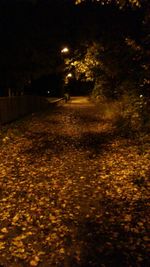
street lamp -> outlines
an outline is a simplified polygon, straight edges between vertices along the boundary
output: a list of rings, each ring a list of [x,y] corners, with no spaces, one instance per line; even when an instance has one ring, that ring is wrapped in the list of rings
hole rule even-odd
[[[61,51],[62,54],[65,54],[69,52],[69,48],[68,47],[64,47]]]
[[[68,73],[67,76],[69,78],[73,77],[72,76],[72,73]]]

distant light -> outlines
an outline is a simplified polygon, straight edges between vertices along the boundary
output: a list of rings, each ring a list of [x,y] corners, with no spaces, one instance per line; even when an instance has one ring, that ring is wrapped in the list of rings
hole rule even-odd
[[[69,52],[69,48],[68,47],[64,47],[61,51],[61,53],[68,53]]]
[[[67,77],[72,77],[72,73],[68,73]]]
[[[48,94],[50,94],[50,91],[47,91]]]
[[[140,97],[141,98],[144,96],[141,94]]]

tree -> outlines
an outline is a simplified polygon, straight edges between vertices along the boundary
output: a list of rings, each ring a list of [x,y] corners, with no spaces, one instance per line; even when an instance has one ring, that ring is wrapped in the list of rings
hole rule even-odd
[[[66,68],[69,70],[73,69],[76,75],[77,79],[92,80],[95,82],[94,91],[95,95],[100,94],[111,97],[118,97],[124,93],[124,91],[131,90],[136,91],[136,94],[142,94],[146,95],[146,84],[149,84],[148,71],[149,71],[148,58],[149,51],[148,44],[149,37],[148,33],[149,17],[148,13],[149,6],[147,1],[142,2],[140,1],[130,1],[130,5],[135,3],[138,8],[134,9],[127,7],[127,1],[118,1],[119,6],[121,9],[124,5],[124,10],[117,11],[117,7],[111,6],[113,1],[98,1],[99,4],[109,4],[107,10],[112,11],[108,13],[105,8],[105,18],[104,16],[106,26],[103,25],[103,29],[100,33],[98,39],[97,37],[93,38],[93,42],[85,40],[82,40],[83,45],[74,53],[74,57],[66,62]],[[86,7],[86,2],[91,9],[90,1],[83,1]],[[92,21],[90,21],[89,27],[93,27]],[[127,21],[126,25],[124,22],[125,18]],[[108,20],[106,18],[109,13]],[[115,17],[111,15],[115,13]]]
[[[137,6],[135,7],[140,7],[142,3],[142,0],[115,0],[117,1],[109,0],[94,0],[94,2],[98,2],[99,4],[106,5],[113,3],[111,2],[116,2],[117,6],[118,4],[120,8],[122,8],[128,5]],[[77,5],[85,2],[89,2],[86,0],[75,0],[75,4]],[[92,0],[90,1],[93,2]]]

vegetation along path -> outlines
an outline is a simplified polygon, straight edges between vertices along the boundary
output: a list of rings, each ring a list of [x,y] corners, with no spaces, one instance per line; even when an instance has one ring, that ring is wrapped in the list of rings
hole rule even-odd
[[[148,254],[148,245],[149,241],[148,234],[148,180],[150,176],[150,138],[147,136],[144,143],[139,140],[119,136],[110,122],[102,120],[96,107],[85,98],[73,98],[69,103],[43,114],[34,114],[20,121],[11,124],[2,128],[0,134],[0,247],[0,267],[23,267],[27,266],[50,267],[133,267],[150,266]]]

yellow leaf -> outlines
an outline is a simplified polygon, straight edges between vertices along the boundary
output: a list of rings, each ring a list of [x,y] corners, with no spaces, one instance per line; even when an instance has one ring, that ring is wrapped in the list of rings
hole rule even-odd
[[[5,242],[0,241],[0,250],[4,249],[5,247]]]
[[[35,256],[34,259],[33,258],[30,262],[30,266],[37,266],[40,260],[38,256]]]
[[[8,231],[6,227],[5,227],[1,229],[1,232],[4,233],[8,233]]]
[[[64,248],[62,248],[59,250],[60,254],[64,254],[65,252]]]
[[[19,220],[19,214],[17,214],[13,217],[12,222],[15,223]]]

